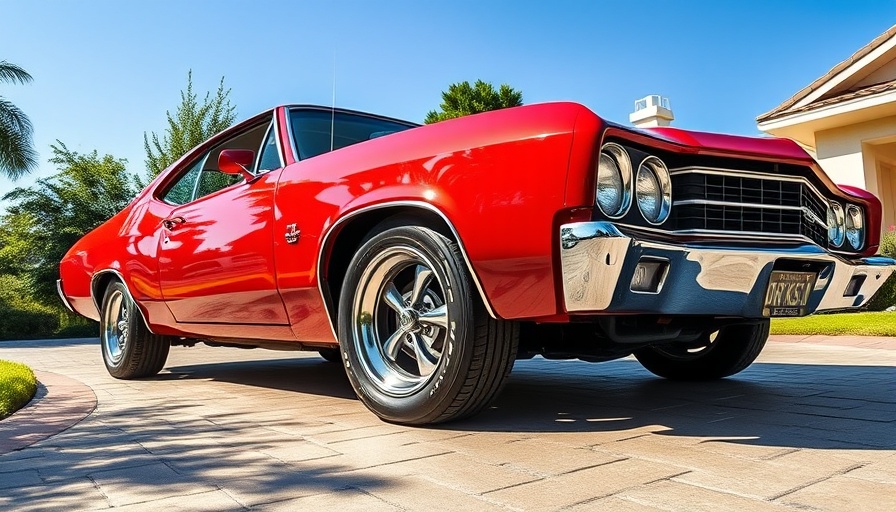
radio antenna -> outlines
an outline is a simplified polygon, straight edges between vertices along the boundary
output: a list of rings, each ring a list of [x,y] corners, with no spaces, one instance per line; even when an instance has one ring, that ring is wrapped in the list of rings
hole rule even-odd
[[[331,118],[331,132],[330,151],[332,152],[334,149],[334,137],[335,115],[336,89],[336,53],[334,49],[333,66],[332,93]]]

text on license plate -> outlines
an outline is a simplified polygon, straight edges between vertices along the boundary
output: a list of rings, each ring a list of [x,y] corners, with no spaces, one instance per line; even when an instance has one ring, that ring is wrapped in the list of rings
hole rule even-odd
[[[802,316],[806,314],[806,308],[810,295],[814,288],[817,274],[812,272],[772,271],[765,297],[762,315],[771,317],[788,316]]]

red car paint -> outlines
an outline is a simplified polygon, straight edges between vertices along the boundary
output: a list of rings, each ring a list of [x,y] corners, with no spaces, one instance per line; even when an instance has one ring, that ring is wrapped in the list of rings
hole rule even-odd
[[[564,321],[557,264],[557,225],[592,217],[594,164],[603,137],[612,136],[669,151],[795,163],[814,169],[831,193],[863,205],[868,213],[868,242],[862,254],[874,254],[879,231],[880,203],[870,194],[850,187],[836,188],[804,150],[791,141],[710,134],[673,129],[633,130],[609,125],[587,108],[573,103],[549,103],[496,111],[419,127],[350,146],[304,160],[297,160],[288,131],[288,106],[274,109],[285,166],[178,207],[155,197],[192,158],[272,112],[246,120],[194,149],[162,173],[128,207],[74,245],[59,265],[65,295],[77,313],[99,320],[98,304],[103,300],[92,287],[114,271],[122,277],[153,332],[177,336],[298,341],[322,345],[335,343],[326,292],[328,269],[337,238],[353,220],[385,208],[415,208],[441,216],[455,229],[491,311],[500,318]],[[283,237],[293,226],[301,233],[297,244],[287,243]]]

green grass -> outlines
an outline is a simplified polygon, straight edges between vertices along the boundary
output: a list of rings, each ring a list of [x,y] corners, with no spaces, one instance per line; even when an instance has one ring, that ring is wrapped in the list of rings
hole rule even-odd
[[[31,369],[23,364],[8,361],[0,360],[0,420],[7,417],[30,401],[37,389],[37,381]]]
[[[771,319],[771,335],[847,335],[870,336],[896,336],[896,312],[861,312],[859,313],[850,313],[815,315],[798,318],[785,318]]]

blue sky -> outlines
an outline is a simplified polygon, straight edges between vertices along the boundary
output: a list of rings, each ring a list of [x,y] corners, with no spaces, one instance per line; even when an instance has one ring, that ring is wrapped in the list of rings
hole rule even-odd
[[[41,170],[13,184],[0,178],[0,194],[53,173],[49,145],[57,138],[76,151],[97,151],[128,159],[131,172],[144,172],[143,133],[165,129],[165,111],[176,108],[190,68],[198,91],[214,89],[223,75],[240,119],[281,103],[331,103],[334,55],[336,59],[336,105],[417,121],[440,103],[440,93],[451,82],[479,79],[508,84],[523,91],[525,103],[559,100],[579,101],[609,120],[626,123],[635,99],[653,93],[670,97],[678,127],[750,135],[757,134],[754,117],[776,106],[896,22],[896,1],[641,1],[611,2],[589,1],[340,1],[151,1],[20,2],[1,0],[0,58],[23,66],[35,79],[27,86],[1,85],[0,94],[21,107],[32,118]]]

